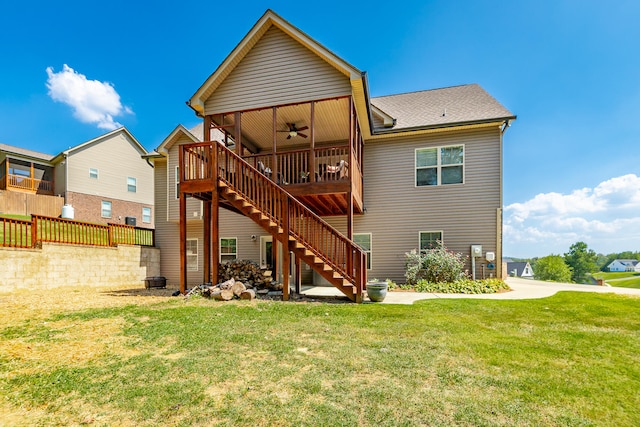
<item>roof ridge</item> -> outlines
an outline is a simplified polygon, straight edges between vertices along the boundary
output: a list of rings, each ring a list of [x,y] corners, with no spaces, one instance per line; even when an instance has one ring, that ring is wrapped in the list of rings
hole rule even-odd
[[[404,92],[399,93],[379,96],[371,97],[372,100],[375,99],[385,98],[404,95],[415,94],[434,91],[461,87],[472,86],[477,86],[483,88],[477,83],[471,83],[465,84],[455,85],[437,88],[427,89],[414,91]]]

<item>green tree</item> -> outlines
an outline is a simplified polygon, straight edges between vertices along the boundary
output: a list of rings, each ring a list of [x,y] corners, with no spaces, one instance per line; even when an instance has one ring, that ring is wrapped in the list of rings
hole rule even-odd
[[[587,243],[581,242],[577,242],[570,246],[570,251],[564,254],[564,261],[572,268],[572,281],[576,283],[588,283],[588,274],[598,270],[596,263],[597,259],[597,255],[594,250],[588,249]]]
[[[535,279],[548,281],[563,282],[571,282],[572,270],[565,262],[563,257],[559,255],[550,255],[537,259],[536,266],[534,270]]]

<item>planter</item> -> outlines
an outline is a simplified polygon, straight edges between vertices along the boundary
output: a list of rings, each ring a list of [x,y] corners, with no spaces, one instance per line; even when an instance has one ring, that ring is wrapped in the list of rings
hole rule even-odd
[[[370,282],[366,284],[367,290],[367,294],[370,300],[374,302],[382,302],[385,298],[387,294],[388,286],[388,282],[384,281],[377,281],[375,282]]]

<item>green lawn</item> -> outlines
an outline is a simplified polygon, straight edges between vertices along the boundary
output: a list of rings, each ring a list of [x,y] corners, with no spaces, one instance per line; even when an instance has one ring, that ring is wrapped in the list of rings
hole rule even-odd
[[[516,301],[433,299],[410,306],[399,305],[259,302],[250,303],[176,299],[150,306],[132,306],[53,314],[49,317],[15,322],[0,329],[0,409],[13,414],[14,425],[86,425],[359,426],[515,426],[640,426],[640,298],[615,295],[565,292],[546,299]]]
[[[594,278],[599,279],[604,279],[609,285],[619,287],[640,288],[640,273],[634,272],[599,272],[593,274]]]

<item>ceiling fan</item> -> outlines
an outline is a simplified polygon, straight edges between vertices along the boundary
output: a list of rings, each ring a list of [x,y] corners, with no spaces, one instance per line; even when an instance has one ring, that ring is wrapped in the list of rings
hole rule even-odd
[[[285,139],[290,139],[293,137],[300,136],[307,139],[307,135],[300,132],[309,129],[309,127],[308,126],[304,126],[300,128],[296,127],[295,123],[286,123],[288,130],[278,131],[279,132],[284,132],[288,133],[287,138]]]

